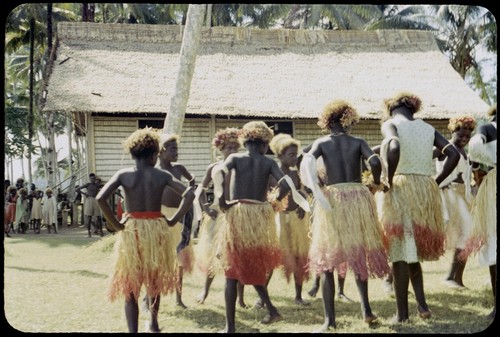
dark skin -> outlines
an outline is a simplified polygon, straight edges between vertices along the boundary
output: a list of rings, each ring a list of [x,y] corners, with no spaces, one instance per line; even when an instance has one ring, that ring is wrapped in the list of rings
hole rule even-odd
[[[491,122],[496,122],[496,113],[490,123],[486,123],[481,125],[477,128],[477,133],[484,135],[486,139],[486,143],[497,140],[497,129]],[[496,264],[489,266],[490,276],[495,305],[492,311],[488,316],[489,319],[494,319],[496,315],[496,292],[497,272],[497,268]],[[474,172],[479,185],[486,173],[481,170],[478,170]],[[477,167],[480,165],[476,162],[472,167]]]
[[[241,145],[237,142],[229,142],[220,149],[220,151],[224,158],[220,161],[212,164],[208,167],[205,175],[202,181],[202,187],[207,189],[212,181],[212,174],[213,168],[217,165],[222,163],[230,154],[239,152],[238,151]],[[206,194],[201,192],[199,200],[202,210],[214,220],[218,217],[218,211],[215,209],[210,207],[210,205],[207,201]],[[198,295],[196,299],[198,303],[203,304],[207,296],[208,296],[209,290],[214,278],[213,276],[207,275],[205,282],[204,288],[200,294]],[[237,285],[238,300],[239,306],[243,308],[248,308],[244,301],[244,287],[239,281]],[[229,188],[230,174],[224,188],[227,190]]]
[[[96,177],[94,174],[90,174],[92,175],[89,175],[90,182],[87,183],[75,189],[79,192],[87,197],[93,197],[95,198],[99,191],[101,187],[101,185],[99,181],[97,181]],[[91,216],[87,216],[85,222],[86,222],[86,226],[88,230],[88,236],[91,237]],[[102,221],[100,216],[97,216],[97,225],[99,229],[100,227],[101,237],[102,235]],[[87,190],[85,192],[81,191],[83,189]]]
[[[382,167],[378,156],[372,156],[374,153],[365,140],[349,135],[350,129],[342,126],[339,122],[332,120],[329,125],[331,134],[320,138],[313,143],[309,152],[316,158],[322,157],[326,172],[325,181],[325,185],[329,185],[348,182],[361,182],[361,178],[363,166],[363,160],[369,160],[370,167],[372,172],[374,183],[379,185]],[[325,332],[336,327],[334,302],[335,292],[335,284],[332,270],[323,272],[321,276],[321,286],[324,309],[324,323],[317,332]],[[368,280],[362,281],[359,276],[355,274],[355,279],[360,297],[362,312],[365,322],[371,323],[377,318],[372,312],[368,298]]]
[[[297,170],[290,169],[298,164],[298,147],[295,145],[291,145],[287,147],[277,156],[280,162],[279,166],[285,175],[288,175],[292,180],[296,189],[306,198],[306,193],[301,188],[301,184],[299,174]],[[295,288],[295,295],[294,302],[299,305],[304,305],[306,306],[310,304],[302,299],[302,282],[298,283],[298,276],[294,272]],[[304,219],[305,212],[292,198],[288,198],[288,206],[286,211],[296,211],[300,219]],[[269,184],[270,188],[277,186],[277,181],[271,176]],[[266,286],[268,285],[272,276],[272,271],[267,278]]]
[[[467,159],[467,155],[465,151],[465,147],[469,142],[473,132],[473,129],[467,128],[458,128],[452,133],[452,137],[450,141],[464,159]],[[459,248],[455,248],[453,259],[450,271],[448,275],[447,280],[456,282],[460,286],[464,287],[462,276],[466,265],[467,260],[461,260],[458,258],[462,251],[463,250]],[[446,158],[438,149],[434,149],[433,156],[434,157],[441,161]],[[453,181],[453,182],[462,184],[464,183],[461,172]]]
[[[134,158],[136,163],[135,167],[123,169],[117,172],[105,185],[100,191],[96,198],[101,210],[109,225],[114,231],[119,231],[125,228],[124,224],[128,218],[124,218],[121,223],[116,217],[113,211],[106,200],[121,186],[124,193],[126,208],[129,212],[160,212],[161,208],[163,191],[168,187],[181,196],[187,188],[169,172],[154,167],[158,157],[158,152],[149,156]],[[130,294],[125,302],[125,311],[129,332],[138,332],[138,322],[139,310],[137,298]],[[172,227],[179,222],[184,216],[191,206],[194,199],[194,193],[191,189],[185,195],[181,202],[177,211],[170,219],[166,218],[167,224]],[[151,305],[149,309],[151,316],[149,330],[155,332],[160,332],[157,318],[160,302],[160,295],[156,295],[151,301]],[[139,197],[148,195],[147,198]]]
[[[392,270],[397,307],[397,311],[395,319],[396,322],[403,322],[409,320],[408,303],[408,286],[411,281],[414,290],[419,312],[422,318],[430,318],[430,312],[426,303],[423,284],[423,278],[421,265],[419,262],[413,263],[407,263],[404,261],[398,261],[393,263]],[[453,146],[448,146],[444,151],[445,156],[443,168],[434,178],[438,185],[450,174],[458,163],[460,154]],[[388,180],[391,187],[400,156],[400,143],[396,140],[389,141],[387,157],[388,165]],[[414,120],[413,111],[408,107],[402,105],[392,110],[391,115],[393,117],[399,116],[410,121]],[[396,126],[390,118],[381,127],[382,134],[384,138],[394,137],[398,135]],[[435,131],[434,138],[434,146],[441,152],[449,142],[437,131]]]
[[[160,168],[169,172],[176,178],[180,180],[184,178],[189,181],[189,187],[195,187],[195,180],[194,178],[184,165],[177,163],[178,157],[178,144],[176,140],[164,142],[159,155],[159,164]],[[162,204],[167,207],[178,207],[182,199],[181,195],[168,188],[163,191]],[[178,283],[176,289],[176,305],[186,309],[187,307],[182,300],[183,267],[179,265],[178,270]]]
[[[247,141],[244,145],[248,151],[244,153],[231,154],[225,161],[224,164],[229,171],[234,170],[231,176],[230,181],[229,195],[223,190],[219,203],[221,210],[225,211],[238,202],[238,199],[251,199],[261,201],[266,201],[268,189],[268,182],[271,175],[278,181],[285,175],[274,160],[265,156],[269,144],[262,141]],[[235,307],[237,295],[237,286],[238,280],[226,278],[225,293],[226,315],[226,326],[223,332],[230,333],[235,333]],[[271,302],[265,285],[253,285],[268,310],[271,321],[282,317]],[[291,189],[286,182],[282,181],[279,185],[280,190],[277,199],[282,200]],[[223,172],[223,179],[224,183],[229,178]],[[227,203],[226,200],[232,200]]]

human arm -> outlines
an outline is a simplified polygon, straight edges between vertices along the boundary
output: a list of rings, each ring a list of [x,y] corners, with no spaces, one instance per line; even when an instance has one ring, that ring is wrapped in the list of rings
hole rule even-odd
[[[452,173],[458,163],[460,159],[460,154],[456,148],[444,137],[437,131],[435,131],[435,135],[434,146],[441,151],[442,154],[446,156],[444,160],[443,166],[441,172],[438,172],[435,178],[436,182],[438,185],[447,177]]]
[[[173,226],[179,222],[189,210],[191,207],[195,198],[195,194],[191,186],[186,188],[179,180],[172,176],[172,180],[169,183],[165,188],[170,188],[177,192],[177,193],[181,194],[182,198],[181,202],[175,213],[170,219],[166,218],[168,226]]]
[[[119,221],[116,217],[113,211],[107,201],[110,196],[114,193],[121,184],[120,181],[120,171],[118,171],[100,190],[96,196],[96,200],[107,222],[108,226],[110,226],[112,230],[117,231],[124,229],[124,224]]]
[[[389,121],[386,121],[381,128],[381,132],[384,138],[381,145],[380,150],[380,154],[385,161],[387,169],[387,179],[390,187],[392,187],[393,178],[397,167],[399,162],[400,154],[400,145],[397,130],[395,126]]]
[[[217,218],[218,213],[217,211],[210,207],[210,205],[207,200],[206,191],[207,190],[209,185],[212,180],[212,176],[213,168],[216,164],[211,164],[208,168],[204,177],[199,187],[197,187],[202,189],[199,195],[198,201],[202,210],[209,216],[213,219]]]

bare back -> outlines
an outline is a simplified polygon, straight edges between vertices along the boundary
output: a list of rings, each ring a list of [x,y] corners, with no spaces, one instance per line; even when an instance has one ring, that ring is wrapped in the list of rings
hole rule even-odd
[[[269,176],[273,176],[276,180],[282,179],[283,173],[276,162],[262,154],[239,153],[230,155],[225,162],[225,164],[229,170],[233,169],[230,184],[230,199],[250,199],[262,201],[266,200],[268,189]]]
[[[330,135],[318,139],[313,145],[310,152],[315,158],[322,157],[327,175],[326,185],[348,182],[361,182],[362,167],[362,160],[368,158],[373,152],[367,143],[363,139],[344,134],[336,136]]]
[[[169,172],[153,167],[150,167],[139,170],[135,168],[129,168],[118,171],[110,182],[110,188],[114,191],[118,186],[122,186],[124,191],[124,197],[126,205],[126,209],[131,212],[160,211],[163,190],[172,183],[173,179]]]

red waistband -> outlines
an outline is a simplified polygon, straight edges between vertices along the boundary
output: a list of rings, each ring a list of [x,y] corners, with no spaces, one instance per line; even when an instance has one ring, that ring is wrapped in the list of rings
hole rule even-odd
[[[143,212],[129,212],[124,214],[124,216],[127,216],[132,218],[143,219],[151,219],[158,218],[163,216],[161,212],[159,211],[147,211]]]

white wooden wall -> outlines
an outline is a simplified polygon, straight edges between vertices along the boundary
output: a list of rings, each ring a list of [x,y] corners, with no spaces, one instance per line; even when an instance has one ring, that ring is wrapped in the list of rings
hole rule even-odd
[[[138,128],[138,119],[134,117],[93,117],[89,119],[92,126],[88,135],[88,158],[94,158],[89,160],[89,172],[95,172],[105,182],[119,169],[136,165],[130,155],[124,152],[122,142]],[[179,146],[179,157],[178,162],[183,164],[196,178],[197,184],[201,181],[209,164],[217,160],[220,155],[217,150],[211,147],[211,141],[216,131],[228,127],[236,127],[240,128],[250,120],[242,119],[208,118],[185,118]],[[303,148],[322,135],[315,120],[294,120],[294,137],[301,142]],[[380,133],[380,124],[378,120],[363,120],[351,130],[354,136],[363,137],[372,146],[379,145],[383,139]],[[450,137],[447,127],[448,120],[433,120],[429,122],[443,134],[446,138]]]

